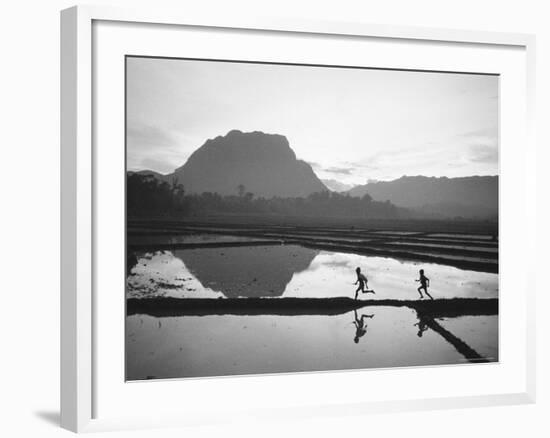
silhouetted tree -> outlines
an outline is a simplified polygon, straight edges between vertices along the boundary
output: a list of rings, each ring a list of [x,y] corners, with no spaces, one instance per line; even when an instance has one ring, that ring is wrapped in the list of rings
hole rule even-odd
[[[254,196],[254,194],[250,192],[246,192],[244,196],[246,202],[251,202],[253,200]]]

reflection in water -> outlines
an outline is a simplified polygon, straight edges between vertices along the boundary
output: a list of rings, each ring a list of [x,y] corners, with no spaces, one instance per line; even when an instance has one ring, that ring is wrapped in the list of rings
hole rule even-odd
[[[428,330],[427,319],[423,316],[419,316],[419,318],[418,322],[413,325],[418,327],[418,331],[417,335],[418,337],[422,337],[424,332],[427,330]]]
[[[154,253],[138,254],[137,264],[131,270],[128,279],[128,296],[136,297],[157,296],[214,298],[225,297],[305,297],[318,298],[344,296],[353,297],[356,266],[362,266],[370,287],[378,292],[368,295],[368,299],[416,299],[418,295],[416,281],[420,266],[430,273],[432,293],[438,298],[465,297],[498,298],[498,274],[461,270],[457,268],[433,264],[405,262],[394,259],[314,250],[294,245],[273,246],[210,248],[168,251],[159,251]]]
[[[138,263],[138,261],[137,257],[133,252],[129,252],[127,255],[127,261],[126,270],[128,276],[131,272]]]
[[[368,279],[369,289],[375,290],[377,294],[369,294],[368,299],[414,299],[418,298],[417,285],[414,280],[418,278],[418,273],[420,266],[430,273],[431,287],[430,293],[434,294],[437,298],[471,297],[486,298],[498,298],[498,274],[469,271],[443,265],[402,261],[390,258],[374,257],[353,254],[329,252],[322,251],[313,261],[307,270],[295,275],[287,287],[284,296],[289,297],[322,297],[345,296],[353,297],[354,292],[355,268],[359,265]]]
[[[195,377],[307,371],[334,370],[465,363],[463,355],[437,333],[431,330],[425,332],[423,338],[418,338],[415,330],[410,330],[416,319],[416,312],[411,309],[379,306],[376,310],[376,317],[368,321],[368,334],[357,344],[350,336],[350,322],[355,320],[353,313],[331,316],[245,316],[223,315],[157,318],[143,315],[127,316],[127,379]]]
[[[138,262],[131,271],[127,279],[127,296],[139,298],[157,296],[189,297],[206,298],[218,298],[223,296],[217,291],[206,288],[193,276],[189,272],[181,260],[168,251],[158,251],[154,253],[148,253],[138,256]]]
[[[127,316],[126,362],[128,380],[327,370],[374,368],[398,366],[453,364],[482,359],[498,360],[498,316],[469,316],[449,318],[419,314],[410,308],[378,306],[375,315],[355,312],[329,316],[282,316],[272,315],[250,316],[222,315],[162,317],[158,318],[138,314]],[[353,298],[356,266],[361,266],[371,288],[378,292],[369,299],[414,299],[418,297],[415,281],[421,267],[429,273],[432,289],[437,298],[469,297],[498,298],[498,275],[470,271],[434,264],[407,262],[386,258],[314,250],[294,245],[209,248],[164,251],[130,254],[128,261],[127,296],[136,298],[160,296],[187,298],[266,297],[291,297],[316,298],[345,296]],[[353,339],[350,332],[351,323],[354,327]]]
[[[357,310],[354,310],[354,319],[353,324],[355,325],[356,329],[356,333],[354,339],[354,343],[358,343],[361,337],[365,335],[367,327],[365,322],[365,318],[370,318],[371,320],[374,316],[374,314],[367,315],[363,314],[359,319],[358,316]]]
[[[436,319],[428,315],[418,314],[419,322],[414,325],[419,326],[418,337],[422,337],[423,333],[430,328],[437,333],[451,345],[467,360],[471,362],[485,362],[496,361],[498,356],[498,348],[495,355],[483,355],[478,352],[462,339],[442,326]],[[483,334],[478,330],[476,330],[476,338]],[[497,348],[498,342],[496,342],[491,348]],[[484,321],[486,321],[486,316],[484,316]],[[463,323],[458,325],[463,327]]]
[[[280,297],[295,274],[307,269],[319,251],[301,247],[296,245],[260,246],[192,249],[187,250],[161,251],[140,255],[138,263],[132,270],[127,282],[128,286],[128,296],[135,297],[167,296],[184,298],[255,297]]]
[[[220,291],[225,296],[229,298],[242,297],[279,297],[283,294],[287,285],[295,274],[307,269],[319,251],[302,247],[297,245],[281,245],[277,246],[238,247],[214,249],[207,248],[194,250],[185,250],[175,251],[174,255],[182,260],[187,268],[205,287]]]
[[[499,319],[498,315],[488,315],[486,316],[463,316],[451,318],[446,318],[439,320],[440,325],[467,344],[480,355],[488,360],[495,361],[499,360],[498,342],[499,332]]]

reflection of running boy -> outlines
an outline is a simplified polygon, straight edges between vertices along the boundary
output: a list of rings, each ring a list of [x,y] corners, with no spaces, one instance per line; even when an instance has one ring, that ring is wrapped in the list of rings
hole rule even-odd
[[[356,267],[357,279],[354,284],[360,283],[355,293],[355,300],[356,300],[358,296],[358,292],[360,291],[363,293],[375,293],[374,290],[368,290],[367,287],[368,280],[367,280],[366,276],[361,273],[361,271],[360,267]]]
[[[359,317],[358,319],[357,310],[354,310],[354,317],[355,321],[352,323],[355,325],[356,329],[356,333],[354,339],[354,343],[358,343],[360,338],[366,334],[366,324],[364,320],[366,318],[370,318],[371,320],[374,316],[374,314],[368,315],[363,314],[360,319]]]
[[[420,318],[418,323],[415,323],[414,326],[418,326],[418,331],[417,335],[418,337],[422,337],[424,331],[428,330],[427,322],[424,318]]]
[[[430,284],[429,278],[428,278],[424,275],[424,271],[422,268],[419,272],[420,276],[420,278],[414,281],[419,282],[422,284],[417,289],[420,295],[420,298],[423,299],[422,289],[424,289],[424,291],[429,298],[433,300],[433,298],[428,292],[428,288]]]

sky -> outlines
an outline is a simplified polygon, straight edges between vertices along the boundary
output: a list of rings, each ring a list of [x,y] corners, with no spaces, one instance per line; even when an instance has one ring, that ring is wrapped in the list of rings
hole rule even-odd
[[[130,57],[127,62],[127,170],[152,170],[166,174],[183,165],[191,153],[210,139],[237,129],[244,132],[259,131],[286,136],[298,158],[307,161],[320,179],[333,179],[348,184],[363,184],[370,180],[391,180],[406,175],[447,176],[498,175],[498,77],[485,75],[341,68]]]

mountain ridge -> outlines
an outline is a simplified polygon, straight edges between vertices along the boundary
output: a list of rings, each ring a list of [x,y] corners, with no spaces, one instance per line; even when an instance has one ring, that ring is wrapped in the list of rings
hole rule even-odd
[[[340,193],[347,192],[355,187],[355,185],[351,184],[341,183],[343,182],[333,179],[320,179],[323,183],[329,190]]]
[[[395,180],[372,182],[354,188],[347,192],[351,196],[362,196],[367,192],[374,200],[381,201],[388,200],[397,206],[412,209],[429,215],[453,217],[457,216],[489,218],[498,215],[498,175],[484,176],[477,175],[464,177],[429,177],[416,175],[418,176],[403,176]]]
[[[304,198],[314,193],[332,191],[355,197],[363,197],[366,193],[375,201],[390,201],[393,205],[410,210],[420,217],[460,217],[492,219],[498,216],[498,176],[434,177],[405,175],[392,181],[371,181],[351,188],[337,180],[320,180],[308,162],[298,159],[287,138],[279,134],[267,134],[260,131],[246,132],[231,130],[225,135],[209,139],[191,154],[184,164],[167,175],[150,170],[128,171],[129,176],[134,173],[155,178],[170,184],[175,181],[183,186],[187,194],[217,193],[223,196],[232,195],[268,198]]]

